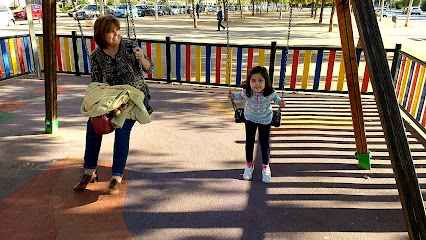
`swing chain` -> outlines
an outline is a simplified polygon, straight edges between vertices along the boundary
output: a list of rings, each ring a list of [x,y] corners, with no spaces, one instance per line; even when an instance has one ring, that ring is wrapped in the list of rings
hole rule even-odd
[[[83,32],[83,30],[81,24],[77,15],[77,10],[75,4],[74,0],[73,2],[72,0],[73,9],[74,7],[74,12],[76,13],[76,17],[80,31],[81,35],[84,48],[85,52],[86,50],[87,55],[90,55],[88,49],[85,38]]]
[[[136,36],[135,25],[133,16],[132,3],[129,1],[131,0],[128,0],[128,3],[127,3],[129,7],[130,16],[132,25],[132,29],[135,40],[136,43],[137,39],[136,41]],[[128,12],[126,15],[127,19],[127,24],[128,22],[128,14],[129,16]],[[130,40],[130,32],[128,32],[128,37]]]
[[[229,82],[228,87],[229,85],[229,91],[231,94],[231,58],[232,54],[230,50],[230,43],[229,38],[230,40],[229,33],[229,24],[228,5],[228,0],[226,0],[225,3],[225,9],[224,14],[226,22],[226,30],[227,48],[227,75]],[[232,102],[234,106],[234,109],[236,106],[232,99]],[[220,30],[220,25],[219,28]]]
[[[290,38],[291,28],[292,16],[293,10],[294,0],[290,0],[290,10],[288,24],[288,31],[287,36],[286,51],[285,60],[284,75],[285,77],[286,72],[288,56],[289,52],[289,48]],[[284,96],[284,86],[283,84],[281,91],[282,89],[282,99]],[[280,109],[281,111],[281,108]]]

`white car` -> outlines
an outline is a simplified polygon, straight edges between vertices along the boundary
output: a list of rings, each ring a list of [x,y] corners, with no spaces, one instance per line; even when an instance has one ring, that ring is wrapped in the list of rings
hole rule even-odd
[[[411,15],[421,15],[422,11],[420,8],[421,7],[412,7],[411,10]],[[408,11],[408,7],[407,7],[403,10],[402,14],[407,14]]]
[[[114,12],[114,16],[117,17],[127,17],[128,14],[130,18],[130,15],[134,16],[132,17],[134,18],[138,17],[138,10],[136,6],[132,4],[131,5],[131,6],[127,4],[122,4],[118,5],[116,10]],[[130,13],[130,7],[131,8],[131,15]]]
[[[176,15],[180,14],[180,11],[179,6],[175,5],[172,5],[171,8],[171,13],[172,15]]]
[[[13,14],[11,10],[6,6],[2,4],[0,4],[0,26],[13,26],[15,23],[15,19]]]

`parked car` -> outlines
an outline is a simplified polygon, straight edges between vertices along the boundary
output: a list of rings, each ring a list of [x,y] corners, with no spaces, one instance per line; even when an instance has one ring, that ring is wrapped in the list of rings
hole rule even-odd
[[[171,10],[170,10],[172,15],[176,15],[180,14],[179,6],[177,5],[174,5],[170,6]]]
[[[146,8],[144,12],[145,16],[155,16],[155,6],[149,5],[150,6],[146,6]]]
[[[136,6],[132,4],[121,4],[119,5],[118,5],[116,10],[114,12],[114,16],[117,17],[123,17],[123,18],[128,16],[138,17],[138,10]]]
[[[82,9],[84,6],[87,6],[85,5],[77,5],[74,10],[74,8],[73,8],[68,11],[68,16],[73,17],[74,12],[75,12]]]
[[[158,5],[158,15],[171,15],[171,7],[167,5]]]
[[[97,16],[100,16],[100,5],[91,4],[85,6],[80,10],[74,13],[73,15],[74,19],[88,19],[93,18]],[[104,14],[113,14],[114,10],[105,5],[104,6]]]
[[[139,18],[140,17],[144,17],[145,15],[145,10],[147,7],[147,6],[139,4],[140,5],[136,5],[137,10]]]
[[[411,10],[411,15],[421,15],[422,11],[420,8],[421,7],[412,7]],[[407,7],[403,10],[402,14],[407,14],[408,11],[408,7]]]
[[[14,16],[16,20],[20,19],[27,20],[27,15],[26,6],[21,6],[12,11]],[[38,4],[31,4],[31,8],[32,14],[33,19],[37,19],[42,18],[42,6]]]
[[[13,26],[15,23],[15,19],[11,10],[6,6],[2,4],[0,4],[0,26]]]

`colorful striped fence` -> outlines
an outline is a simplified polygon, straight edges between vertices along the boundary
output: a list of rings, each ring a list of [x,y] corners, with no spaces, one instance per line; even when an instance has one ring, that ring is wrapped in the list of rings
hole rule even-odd
[[[15,36],[1,37],[0,40],[1,57],[0,60],[0,80],[8,79],[9,78],[26,74],[33,72],[32,59],[32,55],[30,54],[29,35],[19,35]]]
[[[345,71],[341,48],[323,47],[290,47],[288,53],[285,47],[281,46],[274,47],[261,45],[230,45],[229,52],[225,44],[194,43],[186,42],[165,41],[138,39],[138,44],[149,58],[154,62],[156,69],[154,73],[148,75],[148,79],[156,80],[205,84],[239,86],[245,79],[250,68],[257,65],[268,67],[279,74],[271,73],[274,88],[291,90],[334,92],[346,92]],[[425,63],[398,50],[400,55],[394,63],[396,67],[395,88],[398,101],[421,125],[425,127],[425,98],[426,92],[425,83]],[[97,47],[92,37],[81,37],[74,33],[70,35],[58,35],[56,43],[58,72],[79,74],[89,74],[90,68],[89,55]],[[0,38],[0,44],[2,55],[0,62],[0,80],[27,73],[33,72],[32,59],[29,49],[29,35],[23,35]],[[362,51],[358,48],[357,53],[358,72],[360,88],[363,93],[372,93],[370,78]],[[38,35],[40,50],[40,60],[43,69],[43,37]],[[396,49],[386,49],[387,52],[395,53]],[[168,73],[163,73],[163,69],[171,69]],[[168,48],[170,57],[165,56]],[[89,54],[84,51],[86,44]],[[388,56],[390,65],[392,56]]]
[[[425,102],[426,96],[426,62],[420,60],[408,54],[401,51],[398,51],[399,56],[397,66],[397,70],[394,77],[394,83],[396,95],[399,104],[419,123],[424,127],[426,127],[426,106]]]

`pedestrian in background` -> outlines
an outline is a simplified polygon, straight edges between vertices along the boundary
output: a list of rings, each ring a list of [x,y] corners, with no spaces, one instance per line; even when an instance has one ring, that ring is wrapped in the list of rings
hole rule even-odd
[[[221,21],[222,23],[223,17],[222,6],[219,6],[219,9],[217,14],[218,26],[218,30],[216,31],[220,31],[220,27],[222,27],[224,29],[226,28],[222,25]]]
[[[198,2],[196,5],[196,10],[197,18],[199,18],[199,16],[200,6]]]

